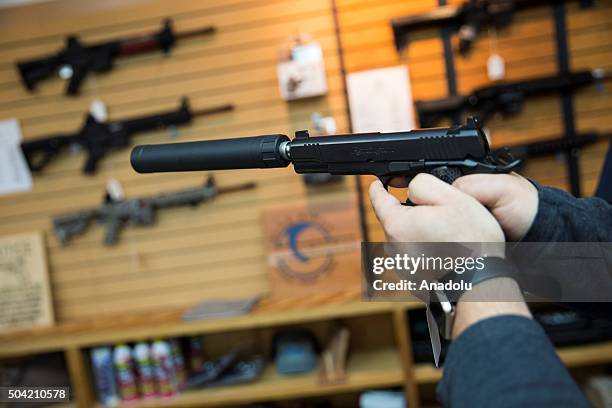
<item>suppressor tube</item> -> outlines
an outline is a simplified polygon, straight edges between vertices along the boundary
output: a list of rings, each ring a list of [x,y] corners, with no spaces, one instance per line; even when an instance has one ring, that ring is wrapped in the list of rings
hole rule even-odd
[[[131,154],[131,165],[139,173],[168,172],[262,168],[287,167],[290,162],[287,156],[281,153],[281,145],[290,139],[285,135],[278,134],[252,137],[194,142],[153,145],[143,145],[135,147]]]

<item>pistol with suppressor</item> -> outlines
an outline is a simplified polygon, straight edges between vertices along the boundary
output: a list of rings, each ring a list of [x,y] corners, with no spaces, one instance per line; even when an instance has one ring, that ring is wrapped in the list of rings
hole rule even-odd
[[[310,137],[307,131],[298,131],[293,141],[281,134],[196,142],[137,146],[131,152],[131,163],[136,172],[143,173],[285,167],[292,163],[297,174],[326,173],[338,175],[376,175],[386,188],[393,177],[403,177],[410,179],[422,172],[427,172],[449,183],[462,175],[476,173],[509,173],[521,163],[505,151],[492,154],[485,135],[479,126],[476,118],[469,118],[465,125],[442,128],[424,129],[392,133],[371,133]]]

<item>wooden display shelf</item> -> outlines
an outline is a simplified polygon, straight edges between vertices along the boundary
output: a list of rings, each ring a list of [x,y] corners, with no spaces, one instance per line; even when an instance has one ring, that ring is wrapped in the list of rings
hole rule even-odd
[[[389,387],[403,385],[403,374],[400,359],[398,353],[395,349],[382,349],[357,352],[350,356],[347,369],[347,377],[344,382],[329,384],[320,384],[318,369],[306,375],[290,376],[279,375],[272,364],[268,364],[259,380],[250,384],[223,387],[184,392],[173,398],[150,400],[145,402],[125,404],[124,406],[132,408],[147,407],[197,407],[227,405],[265,401],[282,400],[316,396],[322,396],[357,391],[374,387]]]
[[[81,348],[124,342],[139,341],[152,338],[161,338],[229,331],[244,330],[275,326],[382,313],[398,309],[404,310],[422,307],[422,303],[414,302],[407,303],[391,302],[361,302],[352,298],[351,302],[326,304],[315,306],[296,302],[291,305],[264,301],[250,313],[236,317],[187,322],[180,320],[182,311],[130,316],[83,322],[74,322],[47,328],[27,330],[0,335],[0,358]]]
[[[586,344],[579,346],[563,347],[558,349],[558,353],[561,359],[564,363],[569,368],[594,364],[603,364],[612,362],[612,340],[607,342]],[[442,376],[442,370],[435,367],[431,364],[418,364],[415,368],[414,373],[415,379],[418,384],[425,384],[438,382]]]

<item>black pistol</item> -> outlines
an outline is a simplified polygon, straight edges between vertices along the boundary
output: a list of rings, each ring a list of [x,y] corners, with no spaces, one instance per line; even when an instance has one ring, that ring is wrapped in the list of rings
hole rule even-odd
[[[491,152],[486,137],[475,118],[469,118],[466,125],[443,128],[424,129],[390,133],[371,133],[310,137],[307,131],[297,131],[293,141],[283,134],[194,142],[136,146],[131,153],[132,168],[141,173],[287,167],[292,162],[296,173],[326,173],[338,175],[376,175],[386,188],[393,177],[404,177],[409,180],[421,172],[427,172],[449,183],[463,175],[477,173],[509,173],[519,165],[520,160],[516,160],[506,151]]]

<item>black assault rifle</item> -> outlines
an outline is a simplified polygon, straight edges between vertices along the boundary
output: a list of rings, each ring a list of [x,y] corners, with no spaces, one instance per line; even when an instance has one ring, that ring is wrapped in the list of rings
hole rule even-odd
[[[87,151],[87,158],[82,170],[86,175],[95,173],[98,161],[106,155],[108,151],[122,148],[128,146],[131,137],[136,133],[144,132],[166,127],[190,123],[194,117],[232,110],[232,105],[224,105],[194,112],[190,108],[187,98],[183,98],[180,107],[174,111],[156,113],[152,115],[109,122],[98,122],[91,113],[87,114],[82,128],[74,134],[53,135],[30,141],[23,142],[21,146],[30,169],[35,172],[39,172],[63,149],[76,145]]]
[[[55,54],[27,61],[17,62],[17,67],[24,86],[31,91],[35,89],[37,83],[57,73],[63,79],[68,80],[66,95],[78,95],[80,84],[90,71],[98,73],[108,72],[112,69],[115,58],[140,54],[159,49],[168,54],[176,41],[192,37],[214,33],[217,29],[212,26],[185,32],[175,33],[172,28],[171,20],[167,18],[158,32],[131,38],[111,40],[89,45],[82,44],[76,35],[67,36],[65,47]]]
[[[459,50],[462,55],[466,55],[471,48],[473,42],[479,33],[483,29],[489,26],[500,28],[507,26],[512,22],[513,14],[517,11],[524,9],[564,3],[572,1],[579,1],[585,5],[590,5],[590,0],[468,0],[458,6],[452,5],[442,6],[428,13],[391,19],[395,45],[398,53],[402,52],[409,43],[409,33],[440,27],[451,27],[453,31],[458,32],[459,40]]]
[[[544,95],[554,93],[570,91],[609,79],[603,70],[585,71],[587,70],[552,76],[539,77],[522,81],[497,83],[479,88],[468,95],[459,95],[441,99],[428,101],[416,101],[415,105],[421,127],[434,127],[446,117],[451,118],[455,115],[467,111],[469,115],[476,115],[483,124],[495,114],[499,113],[507,115],[518,113],[522,108],[524,100],[528,97]]]
[[[559,153],[565,152],[569,150],[580,149],[586,146],[594,144],[600,141],[608,140],[612,140],[612,133],[599,133],[593,132],[580,133],[569,137],[561,137],[542,139],[531,142],[518,144],[494,150],[494,154],[509,151],[513,157],[526,160],[531,157],[539,157],[553,155]]]

